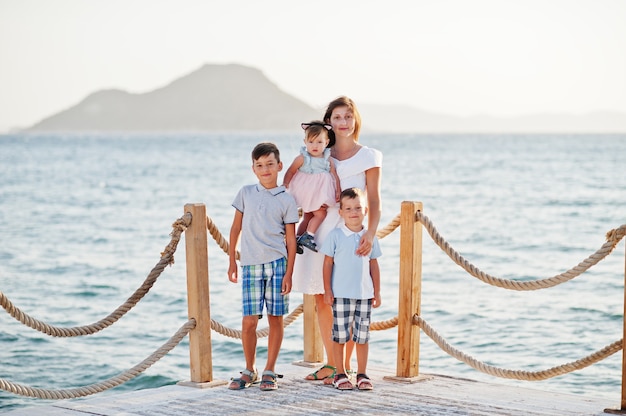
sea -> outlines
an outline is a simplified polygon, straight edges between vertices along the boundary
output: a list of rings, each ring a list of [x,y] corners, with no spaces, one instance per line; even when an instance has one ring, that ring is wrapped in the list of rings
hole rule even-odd
[[[181,133],[7,134],[0,137],[0,291],[27,315],[51,325],[69,327],[94,324],[120,306],[144,282],[170,240],[173,222],[183,216],[186,203],[202,203],[220,231],[227,239],[234,212],[231,203],[240,186],[256,182],[249,154],[256,143],[269,140],[279,145],[285,171],[302,146],[302,132],[284,133]],[[570,269],[597,251],[605,242],[605,233],[626,223],[626,134],[401,134],[363,133],[359,142],[383,152],[381,229],[399,215],[402,201],[422,201],[424,213],[451,247],[482,272],[506,279],[522,281],[549,278]],[[473,277],[454,262],[423,232],[421,315],[449,344],[481,362],[504,369],[538,371],[580,360],[623,337],[625,246],[622,240],[613,253],[576,279],[552,288],[522,292],[493,287]],[[158,349],[187,321],[184,237],[174,257],[176,263],[165,269],[149,293],[119,321],[99,333],[83,337],[55,338],[26,327],[0,309],[0,378],[21,385],[46,389],[70,389],[98,383],[132,368]],[[619,406],[621,394],[621,352],[581,370],[542,381],[511,380],[485,374],[448,355],[421,332],[419,373],[443,375],[606,399],[607,407]],[[228,257],[211,238],[209,242],[210,317],[231,329],[241,328],[240,286],[227,281]],[[106,395],[173,384],[190,378],[188,338],[142,374],[121,386],[97,394]],[[399,235],[399,229],[381,240],[382,305],[373,311],[373,321],[385,321],[398,315]],[[240,340],[212,332],[214,379],[230,379],[244,367]],[[396,328],[371,333],[369,365],[396,369]],[[280,367],[303,359],[302,318],[287,327],[279,359]],[[0,390],[0,411],[52,403]],[[267,338],[259,340],[258,363],[264,365]],[[291,310],[302,302],[302,294],[291,293]]]

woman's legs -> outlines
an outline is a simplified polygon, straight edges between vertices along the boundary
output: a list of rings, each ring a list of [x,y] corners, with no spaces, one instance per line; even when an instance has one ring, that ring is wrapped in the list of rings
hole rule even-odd
[[[332,333],[333,319],[332,307],[324,302],[324,295],[322,294],[315,295],[319,328],[327,358],[327,364],[331,366],[336,367],[333,351]]]
[[[324,294],[316,294],[315,298],[318,322],[321,336],[327,361],[325,365],[329,366],[316,371],[316,377],[311,376],[307,376],[307,379],[312,380],[319,380],[324,379],[330,383],[331,385],[333,380],[331,376],[335,373],[333,369],[328,367],[336,367],[333,350],[332,331],[333,320],[332,307],[324,302]]]

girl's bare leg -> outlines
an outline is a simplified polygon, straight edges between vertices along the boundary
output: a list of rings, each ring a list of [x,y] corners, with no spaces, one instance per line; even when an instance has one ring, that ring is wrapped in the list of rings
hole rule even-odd
[[[327,208],[328,207],[324,206],[319,209],[310,213],[312,216],[308,222],[308,226],[305,230],[314,235],[317,230],[326,217],[327,213]]]
[[[314,215],[310,212],[308,213],[304,213],[302,219],[302,220],[298,226],[297,232],[297,236],[299,236],[303,234],[307,231],[309,223],[313,216]]]

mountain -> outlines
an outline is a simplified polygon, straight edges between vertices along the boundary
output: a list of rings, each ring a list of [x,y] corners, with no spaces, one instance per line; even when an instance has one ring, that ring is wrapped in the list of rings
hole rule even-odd
[[[206,64],[197,70],[151,92],[136,94],[117,89],[97,91],[72,107],[51,116],[30,127],[27,131],[282,131],[294,131],[300,122],[320,118],[323,112],[283,92],[259,70],[237,64],[219,65]],[[600,112],[579,115],[563,114],[542,114],[512,117],[500,117],[482,116],[460,117],[425,111],[407,106],[358,103],[363,117],[363,132],[418,133],[603,133],[626,133],[626,113]]]
[[[552,133],[626,133],[626,114],[617,112],[596,112],[578,115],[566,114],[540,114],[510,117],[496,117],[483,115],[463,117],[459,117],[430,112],[407,106],[391,105],[361,104],[359,109],[363,119],[364,131],[374,131],[396,133]]]
[[[293,130],[298,127],[300,122],[320,117],[319,112],[303,102],[283,92],[257,69],[235,64],[223,65],[207,65],[172,82],[167,86],[142,94],[133,94],[120,90],[104,90],[93,93],[74,106],[51,116],[32,126],[28,131],[219,131],[248,130]]]

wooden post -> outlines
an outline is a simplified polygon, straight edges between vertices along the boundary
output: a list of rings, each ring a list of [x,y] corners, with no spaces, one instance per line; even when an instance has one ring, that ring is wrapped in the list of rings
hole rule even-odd
[[[416,219],[416,212],[422,210],[422,203],[404,201],[401,206],[401,212],[400,225],[401,229],[400,238],[400,266],[398,328],[398,344],[396,377],[406,378],[417,377],[419,373],[419,350],[420,328],[413,324],[413,315],[420,314],[421,296],[422,241],[422,225]]]
[[[305,294],[303,297],[304,313],[303,324],[304,362],[311,363],[316,363],[323,362],[324,357],[323,344],[320,333],[317,317],[315,295],[309,295]]]
[[[621,400],[621,411],[626,411],[626,243],[625,245],[625,253],[624,276],[624,304],[623,327],[622,354],[622,377]]]
[[[624,285],[623,324],[622,354],[622,374],[621,397],[621,403],[619,409],[612,408],[608,408],[604,409],[604,412],[610,414],[626,414],[626,253],[625,251],[624,277]],[[625,245],[625,249],[626,251],[626,243]]]
[[[189,332],[190,363],[191,383],[203,383],[212,381],[211,321],[210,315],[208,258],[207,223],[206,208],[203,203],[185,204],[184,211],[192,214],[192,221],[185,233],[186,251],[188,311],[188,317],[196,319],[196,327]]]

